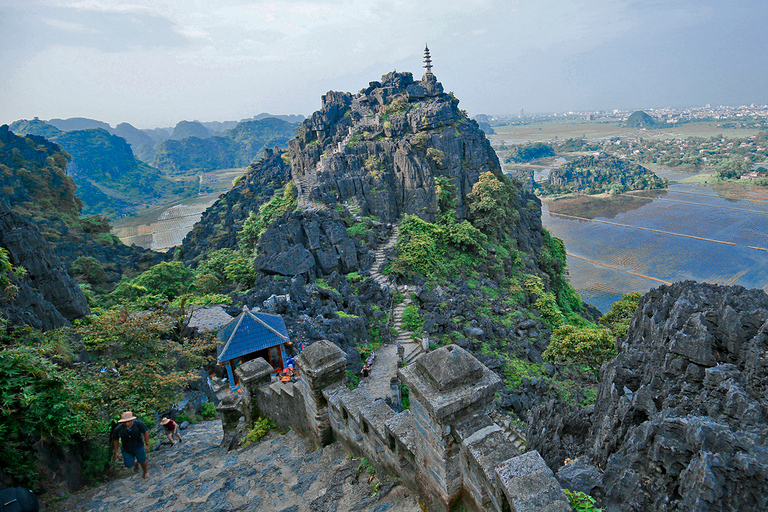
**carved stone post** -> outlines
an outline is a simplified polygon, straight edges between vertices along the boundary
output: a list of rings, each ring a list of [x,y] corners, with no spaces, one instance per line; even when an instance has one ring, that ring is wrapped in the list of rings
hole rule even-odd
[[[414,419],[415,430],[414,434],[416,483],[421,501],[428,511],[446,512],[461,499],[462,481],[460,443],[452,433],[452,426],[463,422],[473,415],[487,413],[492,404],[492,397],[500,385],[500,378],[480,363],[468,352],[457,346],[451,345],[423,355],[413,364],[399,370],[398,377],[410,389],[411,412]]]
[[[342,385],[346,375],[346,354],[329,340],[320,340],[313,343],[308,347],[295,359],[300,378],[297,385],[304,399],[310,432],[307,432],[318,446],[324,446],[333,442],[333,436],[330,424],[327,402],[321,391],[332,386]]]
[[[256,392],[258,388],[271,382],[271,374],[273,370],[272,366],[262,358],[258,358],[241,364],[235,371],[243,391],[243,397],[246,407],[246,422],[250,426],[252,422],[262,415],[257,403],[256,396]]]

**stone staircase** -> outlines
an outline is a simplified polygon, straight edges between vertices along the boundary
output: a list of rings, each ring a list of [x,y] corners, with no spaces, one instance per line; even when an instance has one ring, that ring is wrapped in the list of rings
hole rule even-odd
[[[399,230],[396,224],[392,233],[387,241],[375,251],[375,259],[370,271],[370,275],[382,289],[389,289],[392,284],[391,278],[380,273],[380,269],[386,259],[385,252],[396,244],[398,236]]]
[[[524,453],[526,444],[525,435],[519,428],[513,424],[509,418],[495,410],[488,415],[500,428],[501,426],[505,438],[518,449],[520,453]]]

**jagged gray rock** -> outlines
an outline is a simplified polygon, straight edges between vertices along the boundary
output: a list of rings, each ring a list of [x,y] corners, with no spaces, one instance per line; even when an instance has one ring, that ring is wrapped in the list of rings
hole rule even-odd
[[[438,211],[435,177],[440,176],[448,177],[457,188],[456,209],[459,219],[468,217],[466,198],[481,173],[489,171],[501,177],[501,167],[490,144],[476,123],[457,108],[458,100],[443,92],[442,86],[432,77],[415,83],[411,74],[391,72],[356,95],[332,91],[323,96],[322,108],[304,121],[297,137],[289,143],[293,178],[299,189],[300,204],[357,202],[363,215],[375,215],[388,222],[394,221],[405,213],[417,214],[431,220]]]
[[[768,296],[761,290],[747,290],[738,286],[728,287],[688,281],[652,290],[642,299],[626,338],[618,342],[619,356],[602,368],[600,386],[594,412],[569,412],[578,421],[592,423],[589,434],[581,445],[565,446],[564,427],[558,427],[559,420],[543,407],[532,412],[528,446],[544,453],[550,467],[563,463],[555,459],[570,450],[572,458],[586,453],[597,466],[604,469],[605,506],[607,511],[767,510],[768,496],[763,492],[768,481],[768,397],[768,360],[765,355],[768,347]]]
[[[61,261],[49,244],[34,225],[24,217],[13,212],[4,200],[0,200],[0,245],[9,251],[11,263],[16,266],[22,266],[29,272],[23,280],[12,278],[19,289],[14,301],[0,301],[0,311],[11,324],[23,324],[45,330],[69,325],[70,321],[85,316],[90,312],[84,295],[77,284],[67,273]]]

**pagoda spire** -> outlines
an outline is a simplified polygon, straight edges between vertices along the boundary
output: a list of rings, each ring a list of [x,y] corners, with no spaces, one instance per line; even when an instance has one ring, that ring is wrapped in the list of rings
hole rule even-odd
[[[430,52],[428,46],[429,45],[425,45],[424,55],[424,59],[425,77],[430,76],[432,76],[432,66]]]

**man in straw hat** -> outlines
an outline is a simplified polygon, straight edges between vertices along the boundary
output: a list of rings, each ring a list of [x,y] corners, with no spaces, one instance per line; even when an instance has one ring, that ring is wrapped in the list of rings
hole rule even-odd
[[[149,433],[145,424],[134,416],[132,412],[127,411],[122,414],[117,426],[113,432],[112,436],[115,460],[119,460],[118,448],[122,441],[122,453],[125,466],[129,468],[132,467],[137,471],[139,466],[143,469],[143,478],[148,478],[147,461],[145,446],[148,447],[149,439]]]

